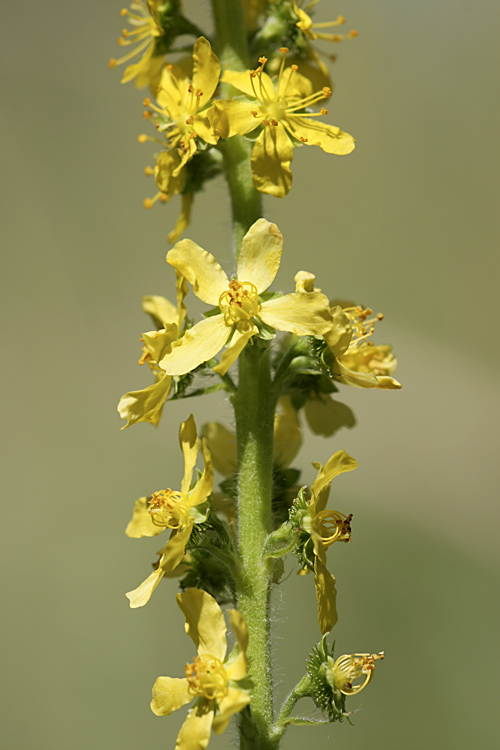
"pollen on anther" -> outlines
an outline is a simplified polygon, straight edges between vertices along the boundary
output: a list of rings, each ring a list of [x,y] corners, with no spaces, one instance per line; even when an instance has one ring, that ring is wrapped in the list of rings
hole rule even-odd
[[[153,201],[151,199],[147,198],[146,197],[143,201],[143,204],[146,209],[151,209],[153,205]]]
[[[271,119],[271,121],[270,121],[273,126],[278,126],[278,121],[274,120],[276,119]]]
[[[301,142],[306,143],[308,142],[308,139],[302,136],[301,135],[300,140]]]
[[[127,29],[125,27],[123,30],[122,28],[122,33],[123,37],[127,38],[129,37],[129,33]]]
[[[151,105],[151,100],[148,98],[150,97],[146,97],[143,102],[143,106],[145,106],[146,107]]]
[[[148,139],[147,135],[143,134],[142,134],[138,136],[138,141],[141,143],[145,143]]]
[[[350,38],[354,38],[358,36],[359,34],[360,33],[355,30],[351,30],[348,35]]]
[[[117,62],[115,58],[111,58],[109,61],[108,66],[109,69],[113,69],[117,64]]]
[[[148,110],[144,110],[143,112],[143,116],[147,119],[149,119],[151,118],[151,114]]]
[[[290,51],[289,50],[288,48],[283,46],[282,48],[281,46],[279,50],[281,54],[286,54]]]
[[[384,314],[380,313],[377,314],[377,319],[380,321],[384,319]]]
[[[328,114],[328,110],[324,108],[321,108],[320,113],[322,115],[326,115]]]
[[[296,64],[292,64],[294,65],[291,65],[291,69],[294,73],[295,72],[298,70],[298,66]]]
[[[264,126],[266,126],[270,125],[270,121],[266,119],[263,119],[262,122]]]
[[[151,176],[154,174],[154,170],[152,167],[148,166],[146,166],[144,170],[145,175],[147,176]]]
[[[126,8],[124,8],[120,11],[120,15],[123,16],[127,15],[128,12]]]
[[[263,65],[267,62],[267,58],[265,56],[261,56],[260,58],[259,56],[258,62],[262,65]]]
[[[168,195],[164,193],[163,192],[160,196],[160,200],[163,204],[164,203],[168,202]]]
[[[328,87],[324,87],[322,90],[323,95],[326,99],[327,98],[331,97],[332,93],[331,89]]]

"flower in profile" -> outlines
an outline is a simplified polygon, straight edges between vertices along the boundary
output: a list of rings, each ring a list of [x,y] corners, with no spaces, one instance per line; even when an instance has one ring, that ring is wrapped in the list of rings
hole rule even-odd
[[[326,510],[332,480],[342,473],[351,471],[357,467],[357,461],[347,454],[344,450],[340,450],[331,457],[324,467],[319,463],[313,464],[318,471],[317,476],[310,489],[311,495],[307,511],[301,518],[301,528],[310,536],[314,555],[314,562],[305,567],[301,572],[305,574],[314,567],[316,593],[318,604],[318,619],[322,635],[329,632],[337,622],[335,578],[326,568],[326,551],[334,542],[349,542],[351,538],[351,530],[350,523],[352,515],[347,516],[337,511]]]
[[[128,61],[141,54],[140,60],[125,68],[121,83],[126,83],[135,79],[135,85],[140,88],[147,86],[158,76],[164,61],[164,56],[154,54],[157,39],[162,36],[163,32],[158,13],[158,7],[163,0],[135,0],[128,9],[124,8],[121,12],[121,16],[126,18],[133,30],[123,29],[122,34],[118,41],[120,46],[132,46],[131,50],[119,59],[112,58],[109,62],[109,67],[113,68]]]
[[[283,56],[276,84],[263,70],[267,60],[264,56],[259,59],[259,67],[255,70],[244,72],[225,71],[221,80],[233,86],[244,94],[251,101],[227,100],[216,101],[209,112],[215,133],[223,138],[247,134],[263,126],[252,150],[251,162],[253,181],[259,191],[283,198],[290,190],[292,183],[291,165],[294,145],[317,145],[327,153],[342,155],[349,154],[354,148],[354,138],[335,126],[320,122],[314,118],[328,114],[324,107],[317,113],[309,111],[310,107],[331,96],[331,89],[326,87],[315,93],[311,82],[299,73],[295,64],[285,68],[287,48],[280,48]]]
[[[345,17],[340,15],[333,21],[315,23],[309,13],[319,0],[312,0],[306,4],[303,0],[297,2],[293,2],[292,7],[298,19],[296,26],[302,33],[307,42],[307,48],[308,56],[314,60],[324,75],[328,76],[328,68],[321,59],[313,44],[316,40],[338,43],[345,40],[354,38],[358,36],[358,31],[352,30],[346,34],[342,34],[326,32],[323,30],[340,26],[345,23]]]
[[[398,381],[391,377],[398,365],[390,345],[374,345],[370,338],[375,330],[375,324],[383,319],[383,314],[373,315],[372,309],[348,304],[344,307],[337,306],[332,309],[332,331],[325,338],[331,351],[335,356],[330,368],[334,377],[341,382],[360,388],[398,389],[402,387]],[[339,337],[339,331],[344,332]]]
[[[155,426],[160,422],[163,406],[171,390],[173,379],[157,364],[165,352],[170,350],[174,341],[179,339],[186,313],[184,298],[188,291],[187,283],[181,275],[177,274],[176,288],[177,292],[177,307],[162,296],[147,296],[143,298],[142,305],[145,312],[149,313],[160,329],[143,334],[143,352],[139,364],[147,363],[155,377],[155,383],[144,389],[126,393],[121,397],[117,409],[121,417],[128,421],[122,429],[138,422],[149,422]]]
[[[176,746],[177,750],[201,750],[206,748],[209,742],[211,729],[218,735],[224,732],[232,715],[240,711],[251,702],[247,672],[246,652],[248,641],[248,628],[238,610],[229,609],[229,619],[238,643],[227,659],[226,625],[222,611],[214,599],[206,591],[190,588],[184,593],[177,595],[176,600],[186,619],[185,629],[197,648],[197,656],[185,668],[186,678],[158,677],[153,687],[152,711],[158,716],[166,716],[192,701],[196,701],[183,724],[178,735]]]
[[[200,506],[205,504],[212,491],[214,478],[211,457],[206,440],[201,441],[204,469],[196,484],[191,488],[192,478],[198,455],[198,438],[194,419],[192,415],[180,427],[179,437],[182,451],[184,455],[185,469],[180,491],[174,491],[169,488],[154,492],[151,498],[141,498],[136,501],[132,519],[125,532],[130,538],[154,537],[167,529],[171,530],[170,538],[160,553],[161,557],[157,569],[136,589],[126,594],[132,608],[144,606],[164,575],[170,574],[179,564],[184,556],[195,522],[205,520],[206,516]]]
[[[188,331],[158,363],[169,375],[181,375],[191,371],[217,354],[225,344],[227,347],[214,371],[223,376],[252,337],[265,328],[292,332],[298,335],[322,335],[331,329],[331,320],[328,298],[318,293],[308,294],[294,293],[278,297],[264,294],[275,278],[281,259],[283,239],[278,227],[262,218],[250,227],[243,240],[237,266],[237,278],[230,280],[214,257],[191,240],[181,240],[167,253],[167,261],[192,284],[195,295],[208,304],[216,307],[215,311]]]
[[[368,685],[374,675],[375,665],[375,660],[384,660],[384,651],[378,654],[360,653],[348,655],[342,655],[335,662],[331,656],[328,657],[325,674],[327,681],[333,689],[338,690],[344,695],[354,695],[360,692]],[[355,681],[361,678],[362,681],[355,684]]]

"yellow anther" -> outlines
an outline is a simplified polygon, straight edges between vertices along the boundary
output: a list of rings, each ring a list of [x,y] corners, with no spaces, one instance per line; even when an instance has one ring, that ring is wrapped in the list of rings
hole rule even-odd
[[[150,119],[151,117],[151,112],[147,110],[144,110],[143,113],[143,117],[147,118],[145,119]]]
[[[188,689],[189,693],[195,696],[202,696],[208,700],[220,700],[226,696],[228,692],[228,678],[222,662],[218,659],[208,654],[203,654],[195,657],[191,664],[186,664],[185,672],[188,683]]]
[[[257,110],[251,110],[251,114],[255,117],[258,117],[258,113]]]
[[[146,198],[143,200],[143,204],[146,209],[150,209],[153,207],[154,203],[152,199]]]
[[[191,93],[195,92],[194,91],[194,88],[192,84],[189,84],[188,88],[188,92]]]
[[[346,21],[345,17],[341,15],[340,14],[337,18],[337,22],[340,26],[340,24],[344,24]]]
[[[323,87],[322,91],[324,98],[328,98],[332,96],[332,90],[328,87]]]
[[[129,33],[127,29],[125,27],[123,30],[122,28],[122,33],[123,37],[127,38],[129,37]]]
[[[154,174],[154,170],[152,167],[148,166],[146,166],[144,170],[145,175],[147,176],[151,176]]]
[[[260,56],[262,57],[259,57],[258,61],[261,65],[265,65],[267,62],[267,58],[264,56]]]
[[[109,61],[108,66],[109,69],[113,69],[117,64],[117,62],[115,58],[111,58]]]
[[[295,72],[298,70],[298,66],[295,64],[293,64],[290,66],[292,71]]]
[[[168,489],[154,492],[149,502],[149,513],[154,524],[175,530],[184,526],[187,520],[188,506],[185,498],[181,493]]]
[[[145,106],[146,107],[151,105],[151,101],[149,97],[146,97],[143,102],[143,106]]]
[[[377,319],[380,321],[384,319],[384,315],[382,313],[378,313],[377,315]]]
[[[123,37],[119,37],[118,40],[118,45],[123,46],[126,42],[126,41]]]
[[[159,200],[163,203],[164,203],[168,202],[169,198],[167,194],[163,193],[162,193]]]
[[[144,134],[142,134],[138,136],[138,139],[139,143],[143,143],[147,142],[148,138],[148,136]]]
[[[193,124],[194,120],[194,119],[193,115],[190,115],[185,121],[187,125],[189,125]]]
[[[202,93],[201,89],[197,89],[195,93],[196,98],[197,97],[202,97],[203,95],[203,91]]]
[[[302,136],[301,135],[300,140],[301,142],[306,143],[308,142],[308,139]]]
[[[270,125],[270,121],[266,119],[263,119],[262,122],[263,125],[266,126]]]
[[[355,30],[351,30],[348,35],[350,38],[354,38],[358,36],[360,34]]]
[[[274,120],[276,119],[271,119],[270,123],[274,126],[278,126],[278,121]]]
[[[128,10],[125,8],[123,8],[120,12],[120,14],[122,17],[128,14]]]
[[[219,307],[224,314],[225,323],[229,326],[251,320],[254,316],[258,314],[260,308],[258,291],[254,284],[250,282],[240,282],[234,279],[229,282],[229,289],[222,294],[219,299]]]
[[[290,50],[286,47],[280,47],[279,51],[280,51],[281,54],[285,54],[286,55],[289,51]]]
[[[324,108],[321,108],[320,113],[322,115],[326,115],[328,114],[328,110]]]

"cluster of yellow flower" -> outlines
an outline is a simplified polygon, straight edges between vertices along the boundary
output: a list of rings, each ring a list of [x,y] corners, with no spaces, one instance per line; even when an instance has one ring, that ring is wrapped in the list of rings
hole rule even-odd
[[[126,68],[123,80],[149,86],[154,97],[144,99],[145,117],[156,125],[157,136],[141,135],[138,140],[160,144],[155,167],[145,169],[155,180],[159,192],[144,201],[147,208],[181,194],[183,212],[169,238],[175,244],[166,256],[176,275],[176,304],[161,296],[143,297],[143,310],[151,316],[155,328],[142,334],[141,366],[146,363],[155,377],[153,385],[123,395],[117,408],[127,427],[142,421],[158,426],[165,402],[224,389],[232,401],[246,398],[231,374],[233,365],[251,350],[268,350],[274,339],[274,359],[268,373],[274,428],[268,535],[258,554],[267,571],[267,580],[279,580],[281,559],[290,553],[298,557],[300,575],[314,573],[320,633],[325,637],[337,622],[335,577],[327,569],[326,552],[336,542],[350,542],[352,514],[326,509],[332,479],[357,467],[357,461],[340,449],[325,464],[315,463],[317,475],[310,488],[298,486],[299,471],[290,467],[302,443],[301,411],[314,433],[329,436],[356,423],[350,408],[332,398],[340,384],[377,389],[397,389],[402,386],[392,377],[397,363],[389,345],[374,345],[370,338],[383,315],[349,302],[333,302],[315,286],[315,276],[306,270],[296,273],[294,290],[286,294],[270,291],[282,258],[283,236],[276,225],[262,218],[249,222],[237,257],[236,274],[230,278],[212,255],[190,239],[177,241],[189,222],[194,193],[223,168],[225,140],[244,137],[253,144],[249,158],[254,191],[284,198],[293,184],[290,168],[295,148],[315,144],[328,154],[346,155],[354,149],[353,137],[321,119],[328,111],[312,109],[333,95],[327,70],[312,42],[319,40],[338,41],[356,36],[325,33],[320,29],[345,23],[341,15],[334,22],[314,24],[309,14],[316,1],[258,0],[245,4],[245,20],[250,41],[267,49],[266,24],[259,31],[259,19],[272,17],[283,23],[285,42],[270,59],[261,54],[254,70],[223,69],[208,40],[181,15],[181,0],[139,0],[123,11],[133,30],[124,29],[120,44],[135,44],[131,52],[109,66],[141,58]],[[176,597],[198,654],[185,668],[185,678],[158,677],[153,688],[152,712],[162,717],[195,700],[176,742],[179,750],[200,750],[207,747],[211,729],[220,735],[235,712],[249,711],[257,680],[254,662],[247,663],[247,650],[254,636],[236,606],[252,572],[245,568],[238,525],[238,483],[242,460],[236,436],[218,422],[205,425],[199,433],[192,415],[180,426],[179,438],[185,467],[180,490],[161,489],[137,500],[126,533],[131,538],[155,537],[167,529],[171,531],[151,574],[127,596],[132,608],[144,607],[163,578],[180,577],[183,593]],[[350,654],[335,660],[322,639],[308,663],[309,676],[296,697],[311,696],[332,721],[346,717],[344,697],[360,692],[371,680],[375,663],[383,654]],[[197,35],[192,55],[171,64],[165,57],[182,34]],[[185,301],[189,288],[209,308],[197,323],[188,317]],[[220,604],[235,604],[227,611],[237,644],[227,656],[226,627]],[[273,730],[278,739],[292,720],[284,709]],[[214,469],[223,476],[219,492],[214,492]],[[199,454],[203,459],[203,470],[197,469]],[[319,89],[312,85],[323,76]]]

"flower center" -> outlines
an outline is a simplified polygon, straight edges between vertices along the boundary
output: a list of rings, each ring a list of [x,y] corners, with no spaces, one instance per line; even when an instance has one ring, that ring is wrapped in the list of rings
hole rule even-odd
[[[336,688],[346,695],[352,695],[358,693],[369,683],[372,678],[375,667],[375,661],[379,659],[384,659],[384,651],[377,654],[361,654],[343,655],[334,663],[331,657],[328,658],[328,664],[326,670],[326,676],[327,680],[332,687]],[[363,678],[362,682],[356,685],[353,684],[354,680]]]
[[[254,284],[250,282],[241,282],[234,279],[229,282],[229,289],[221,294],[219,301],[219,307],[224,314],[224,320],[226,325],[231,327],[235,324],[248,321],[258,313],[260,308],[258,291]]]
[[[358,347],[362,344],[373,346],[373,342],[367,340],[374,332],[374,327],[375,323],[383,320],[384,316],[381,312],[372,317],[374,311],[370,308],[363,308],[362,306],[344,307],[343,312],[347,315],[353,327],[353,335],[347,353]]]
[[[337,541],[351,542],[351,528],[350,523],[352,519],[352,514],[346,516],[337,511],[326,510],[318,513],[315,519],[324,546],[327,547]]]
[[[154,492],[150,501],[149,513],[152,519],[154,525],[174,529],[180,529],[186,522],[188,514],[188,506],[185,498],[181,493],[168,489]]]
[[[219,659],[207,654],[197,656],[191,664],[186,664],[185,671],[186,677],[189,685],[188,689],[191,694],[197,696],[202,696],[209,700],[224,698],[228,692],[228,678],[222,662]]]

